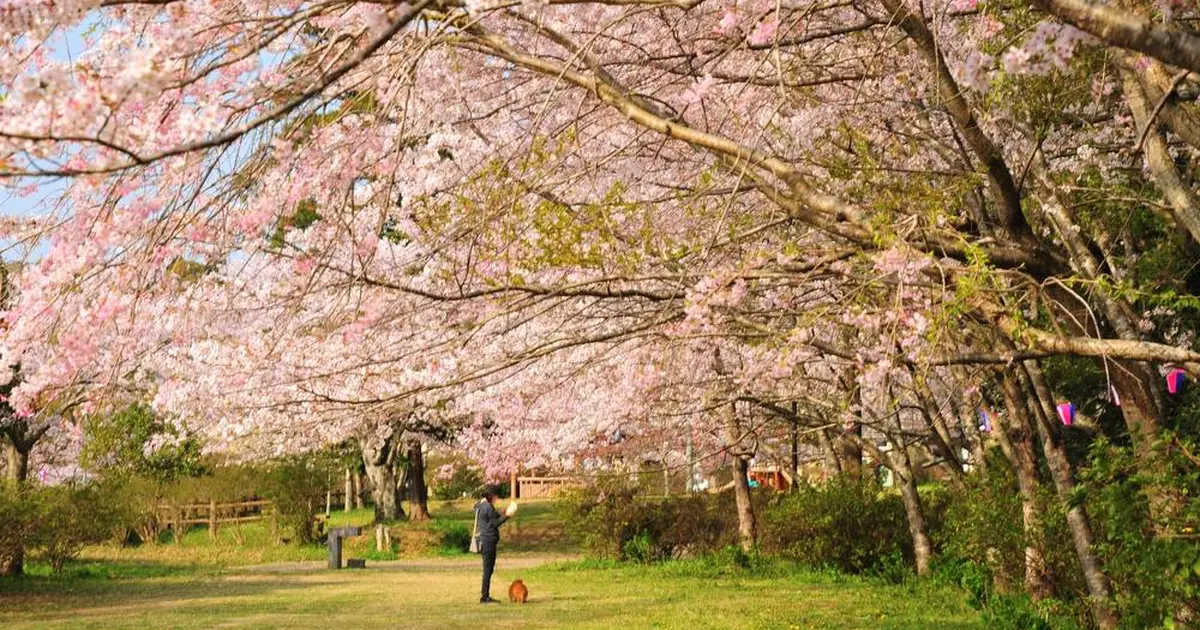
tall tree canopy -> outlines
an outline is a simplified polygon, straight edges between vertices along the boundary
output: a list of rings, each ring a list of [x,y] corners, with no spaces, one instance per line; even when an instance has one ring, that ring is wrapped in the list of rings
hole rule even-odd
[[[881,435],[901,448],[877,454],[904,475],[913,434],[962,470],[957,445],[981,441],[974,414],[980,386],[1008,410],[1015,437],[1037,434],[1064,502],[1072,487],[1041,359],[1085,356],[1104,376],[1103,401],[1119,396],[1121,427],[1152,466],[1154,437],[1171,422],[1161,375],[1176,367],[1200,378],[1200,350],[1196,344],[1200,204],[1193,179],[1200,140],[1200,45],[1194,4],[1165,0],[1096,4],[1082,0],[845,0],[595,0],[415,2],[163,0],[37,1],[1,5],[0,172],[13,194],[42,196],[45,213],[4,217],[9,259],[26,254],[14,280],[17,299],[5,314],[4,361],[12,368],[11,419],[61,417],[145,396],[221,448],[278,452],[359,436],[415,418],[454,430],[494,469],[579,458],[619,444],[678,454],[684,438],[739,454],[759,413],[818,419],[821,433],[871,450]],[[1100,575],[1089,583],[1102,621],[1107,590]],[[1033,448],[1018,439],[1005,450],[1018,464]]]

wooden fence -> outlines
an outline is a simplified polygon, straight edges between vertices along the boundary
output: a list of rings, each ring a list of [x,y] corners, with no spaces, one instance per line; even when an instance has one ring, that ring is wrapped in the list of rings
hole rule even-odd
[[[518,477],[517,481],[516,496],[521,499],[544,499],[555,498],[563,489],[586,485],[586,480],[575,477]]]
[[[220,526],[226,524],[239,524],[266,519],[272,517],[271,500],[259,499],[236,502],[218,502],[214,500],[207,503],[199,503],[175,505],[158,505],[157,510],[158,521],[173,532],[176,543],[180,541],[184,533],[193,525],[203,524],[208,526],[210,537],[215,539]],[[240,540],[240,527],[235,534]]]

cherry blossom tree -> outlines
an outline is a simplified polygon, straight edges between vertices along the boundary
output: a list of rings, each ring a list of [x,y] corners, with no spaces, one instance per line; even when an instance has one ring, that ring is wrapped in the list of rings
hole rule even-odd
[[[9,399],[17,417],[32,418],[71,404],[84,413],[127,396],[145,396],[226,450],[280,453],[353,437],[371,443],[413,416],[454,429],[490,470],[586,458],[605,435],[658,436],[695,430],[731,454],[741,477],[752,448],[734,401],[779,413],[800,401],[822,411],[821,435],[871,452],[875,434],[894,448],[874,454],[898,475],[915,543],[924,535],[909,447],[935,450],[962,475],[957,446],[981,442],[968,406],[946,403],[944,392],[971,387],[965,366],[991,366],[1007,409],[998,441],[1015,468],[1028,470],[1036,441],[1065,508],[1100,627],[1116,627],[1104,570],[1093,551],[1086,507],[1071,501],[1074,479],[1040,361],[1056,354],[1093,358],[1107,369],[1143,467],[1151,469],[1166,410],[1157,370],[1169,363],[1200,377],[1200,354],[1184,320],[1193,291],[1183,261],[1200,246],[1195,193],[1187,172],[1197,146],[1195,7],[1135,1],[1118,8],[1075,0],[1047,0],[1014,6],[974,1],[716,2],[712,1],[413,2],[15,2],[0,8],[0,71],[12,87],[0,104],[0,171],[17,194],[58,178],[66,187],[35,220],[11,217],[3,225],[6,242],[35,252],[15,280],[19,299],[5,315],[4,362],[21,370]],[[735,483],[745,539],[754,535],[743,483]],[[1037,593],[1037,549],[1028,552],[1027,583]],[[1029,528],[1038,506],[1026,501]]]

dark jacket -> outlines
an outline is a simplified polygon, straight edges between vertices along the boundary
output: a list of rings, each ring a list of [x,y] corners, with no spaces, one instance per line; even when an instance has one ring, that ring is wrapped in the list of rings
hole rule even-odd
[[[498,513],[494,506],[486,500],[481,500],[475,507],[475,511],[478,522],[478,535],[482,541],[498,541],[500,536],[499,533],[499,528],[507,519],[507,517]]]

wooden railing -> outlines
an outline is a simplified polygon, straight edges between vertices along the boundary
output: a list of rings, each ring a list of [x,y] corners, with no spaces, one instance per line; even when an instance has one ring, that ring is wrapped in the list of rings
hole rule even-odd
[[[233,502],[218,502],[214,500],[207,503],[198,503],[175,505],[158,505],[157,512],[159,521],[172,530],[177,543],[192,525],[204,524],[208,526],[210,537],[215,539],[220,526],[224,524],[238,524],[266,519],[271,516],[271,501],[264,499],[253,500]],[[241,539],[240,529],[234,535]]]
[[[521,499],[543,499],[554,498],[564,489],[586,485],[586,480],[575,477],[518,477],[517,497]]]

